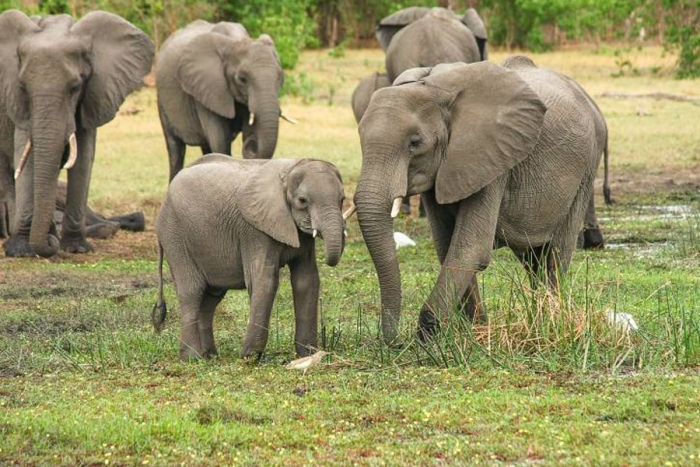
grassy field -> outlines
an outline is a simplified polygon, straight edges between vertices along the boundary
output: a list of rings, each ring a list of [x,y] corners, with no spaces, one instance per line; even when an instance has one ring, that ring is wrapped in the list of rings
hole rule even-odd
[[[171,282],[165,288],[171,311],[164,333],[154,335],[149,314],[156,297],[156,249],[152,222],[167,185],[167,158],[155,106],[155,91],[147,88],[130,97],[123,107],[140,109],[137,115],[120,115],[100,131],[90,204],[109,214],[143,209],[149,226],[144,233],[119,232],[112,240],[96,241],[96,253],[79,256],[61,254],[49,260],[0,258],[0,465],[252,465],[666,465],[700,465],[700,141],[698,104],[665,100],[597,98],[610,126],[613,206],[605,207],[598,187],[599,217],[608,243],[604,251],[578,251],[558,297],[529,288],[524,272],[509,252],[500,250],[480,280],[490,322],[471,328],[456,320],[434,344],[422,345],[413,340],[418,310],[436,277],[438,268],[425,219],[399,217],[394,227],[417,240],[417,247],[399,250],[404,294],[402,349],[387,349],[378,337],[378,284],[355,218],[349,221],[350,236],[344,257],[335,269],[322,265],[321,342],[332,356],[305,375],[283,369],[293,355],[292,299],[286,271],[275,305],[267,352],[261,362],[252,365],[237,358],[249,310],[246,292],[230,292],[217,311],[215,331],[220,357],[206,362],[187,364],[178,362],[178,308]],[[286,78],[293,95],[283,98],[284,113],[300,121],[296,127],[283,122],[276,157],[315,157],[333,161],[342,172],[348,198],[352,197],[361,167],[359,140],[349,101],[358,79],[384,67],[378,50],[350,50],[337,59],[322,50],[305,52],[297,69]],[[655,47],[618,53],[611,46],[534,55],[536,63],[571,74],[594,96],[607,91],[645,93],[658,91],[699,96],[697,82],[673,80],[670,72],[674,59]],[[608,310],[634,314],[640,331],[630,335],[606,324]],[[619,78],[621,57],[632,63]],[[189,150],[188,162],[200,156],[198,148]],[[499,62],[507,54],[494,51],[492,59]]]

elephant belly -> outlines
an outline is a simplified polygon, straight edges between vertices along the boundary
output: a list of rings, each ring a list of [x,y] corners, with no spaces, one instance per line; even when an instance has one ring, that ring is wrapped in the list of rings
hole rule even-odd
[[[581,183],[582,171],[574,165],[570,170],[560,170],[555,174],[541,167],[532,168],[524,164],[514,170],[501,205],[497,229],[497,236],[509,245],[518,248],[526,248],[530,246],[538,246],[549,242],[552,236],[566,220],[572,207],[573,202]]]
[[[231,289],[241,289],[245,288],[245,280],[244,269],[240,250],[232,244],[215,247],[209,247],[206,252],[199,251],[197,257],[197,265],[199,270],[202,271],[208,286],[224,290]]]
[[[165,114],[168,130],[187,145],[201,145],[207,143],[197,112],[196,103],[193,98],[177,88],[175,84],[159,92],[159,104]]]

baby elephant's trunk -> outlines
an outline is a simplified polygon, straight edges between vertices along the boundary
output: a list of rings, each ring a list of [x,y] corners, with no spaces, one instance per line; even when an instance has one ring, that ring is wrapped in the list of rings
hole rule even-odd
[[[159,252],[158,261],[158,301],[154,306],[152,312],[151,319],[155,333],[160,333],[164,327],[167,313],[167,307],[163,293],[163,248],[160,242],[158,242],[158,248]]]

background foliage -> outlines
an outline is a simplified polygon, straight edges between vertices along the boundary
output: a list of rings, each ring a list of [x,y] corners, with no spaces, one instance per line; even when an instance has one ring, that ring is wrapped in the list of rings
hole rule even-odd
[[[294,68],[302,49],[309,47],[375,46],[374,29],[381,18],[404,7],[418,5],[448,7],[460,12],[469,7],[477,8],[487,24],[490,42],[494,45],[536,51],[543,51],[571,43],[623,41],[632,44],[657,43],[679,53],[678,77],[686,78],[700,75],[700,0],[376,0],[128,0],[0,0],[0,9],[19,8],[31,14],[68,13],[79,15],[96,8],[104,9],[121,15],[151,35],[157,46],[176,29],[197,18],[214,21],[223,20],[243,23],[254,38],[264,32],[274,37],[284,68]]]

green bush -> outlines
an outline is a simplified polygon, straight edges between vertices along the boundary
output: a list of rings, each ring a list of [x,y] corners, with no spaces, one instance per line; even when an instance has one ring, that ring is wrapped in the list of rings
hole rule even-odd
[[[234,0],[225,4],[220,3],[218,16],[222,19],[238,22],[244,25],[252,36],[256,37],[263,33],[269,34],[273,39],[283,67],[289,69],[294,67],[303,48],[316,45],[313,22],[310,15],[313,9],[314,4],[313,0],[257,0],[253,2],[246,0]]]

